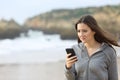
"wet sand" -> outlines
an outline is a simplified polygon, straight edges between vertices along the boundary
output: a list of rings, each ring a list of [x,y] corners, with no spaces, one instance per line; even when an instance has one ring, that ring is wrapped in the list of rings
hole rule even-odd
[[[0,80],[64,80],[64,61],[61,61],[57,62],[49,63],[33,64],[1,64],[0,67]],[[120,58],[118,58],[118,66],[119,76],[119,80],[120,80]]]
[[[63,61],[59,61],[59,62],[48,63],[42,64],[44,63],[40,64],[8,64],[0,65],[0,80],[64,80],[64,76],[63,72],[64,73],[63,69],[64,63]]]

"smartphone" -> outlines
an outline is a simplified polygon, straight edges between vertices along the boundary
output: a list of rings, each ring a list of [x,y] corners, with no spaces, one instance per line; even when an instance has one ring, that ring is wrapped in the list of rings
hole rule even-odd
[[[73,48],[66,48],[66,52],[67,54],[71,53],[71,55],[69,57],[75,56],[75,52],[74,52]]]

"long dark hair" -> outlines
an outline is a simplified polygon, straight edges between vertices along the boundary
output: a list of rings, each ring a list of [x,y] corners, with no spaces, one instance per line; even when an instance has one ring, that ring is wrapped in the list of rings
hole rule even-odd
[[[108,45],[112,45],[120,47],[120,46],[117,42],[117,38],[116,40],[114,37],[113,38],[111,34],[106,31],[105,31],[101,28],[99,26],[96,20],[95,21],[95,17],[94,19],[91,15],[83,15],[78,21],[75,25],[75,29],[77,30],[77,26],[79,23],[83,23],[87,25],[88,25],[88,28],[89,26],[91,30],[95,32],[95,33],[94,37],[96,41],[100,43],[104,42],[110,44]],[[78,43],[82,42],[81,41],[78,37]]]

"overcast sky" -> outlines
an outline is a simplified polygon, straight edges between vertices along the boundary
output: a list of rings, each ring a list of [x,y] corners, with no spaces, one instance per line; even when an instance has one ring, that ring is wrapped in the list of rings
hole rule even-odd
[[[101,6],[111,4],[109,5],[120,4],[120,0],[92,0],[94,1],[90,0],[0,0],[0,19],[5,18],[3,19],[10,20],[11,18],[15,20],[20,24],[23,24],[26,19],[30,17],[32,17],[41,13],[42,13],[55,9],[64,9],[62,8],[67,9],[65,8],[71,9],[84,7],[95,6]]]

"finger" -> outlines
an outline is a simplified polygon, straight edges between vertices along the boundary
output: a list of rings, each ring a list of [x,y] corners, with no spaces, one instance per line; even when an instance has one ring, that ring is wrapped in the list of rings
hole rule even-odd
[[[78,57],[76,56],[71,56],[73,57],[68,57],[68,60],[72,60]]]
[[[76,62],[78,59],[76,58],[72,60],[70,60],[69,59],[68,64],[72,64]]]
[[[72,53],[68,53],[67,56],[68,59],[69,57],[71,54]]]
[[[78,59],[76,58],[78,57],[72,57],[74,58],[69,58],[65,60],[68,62],[73,61]]]

